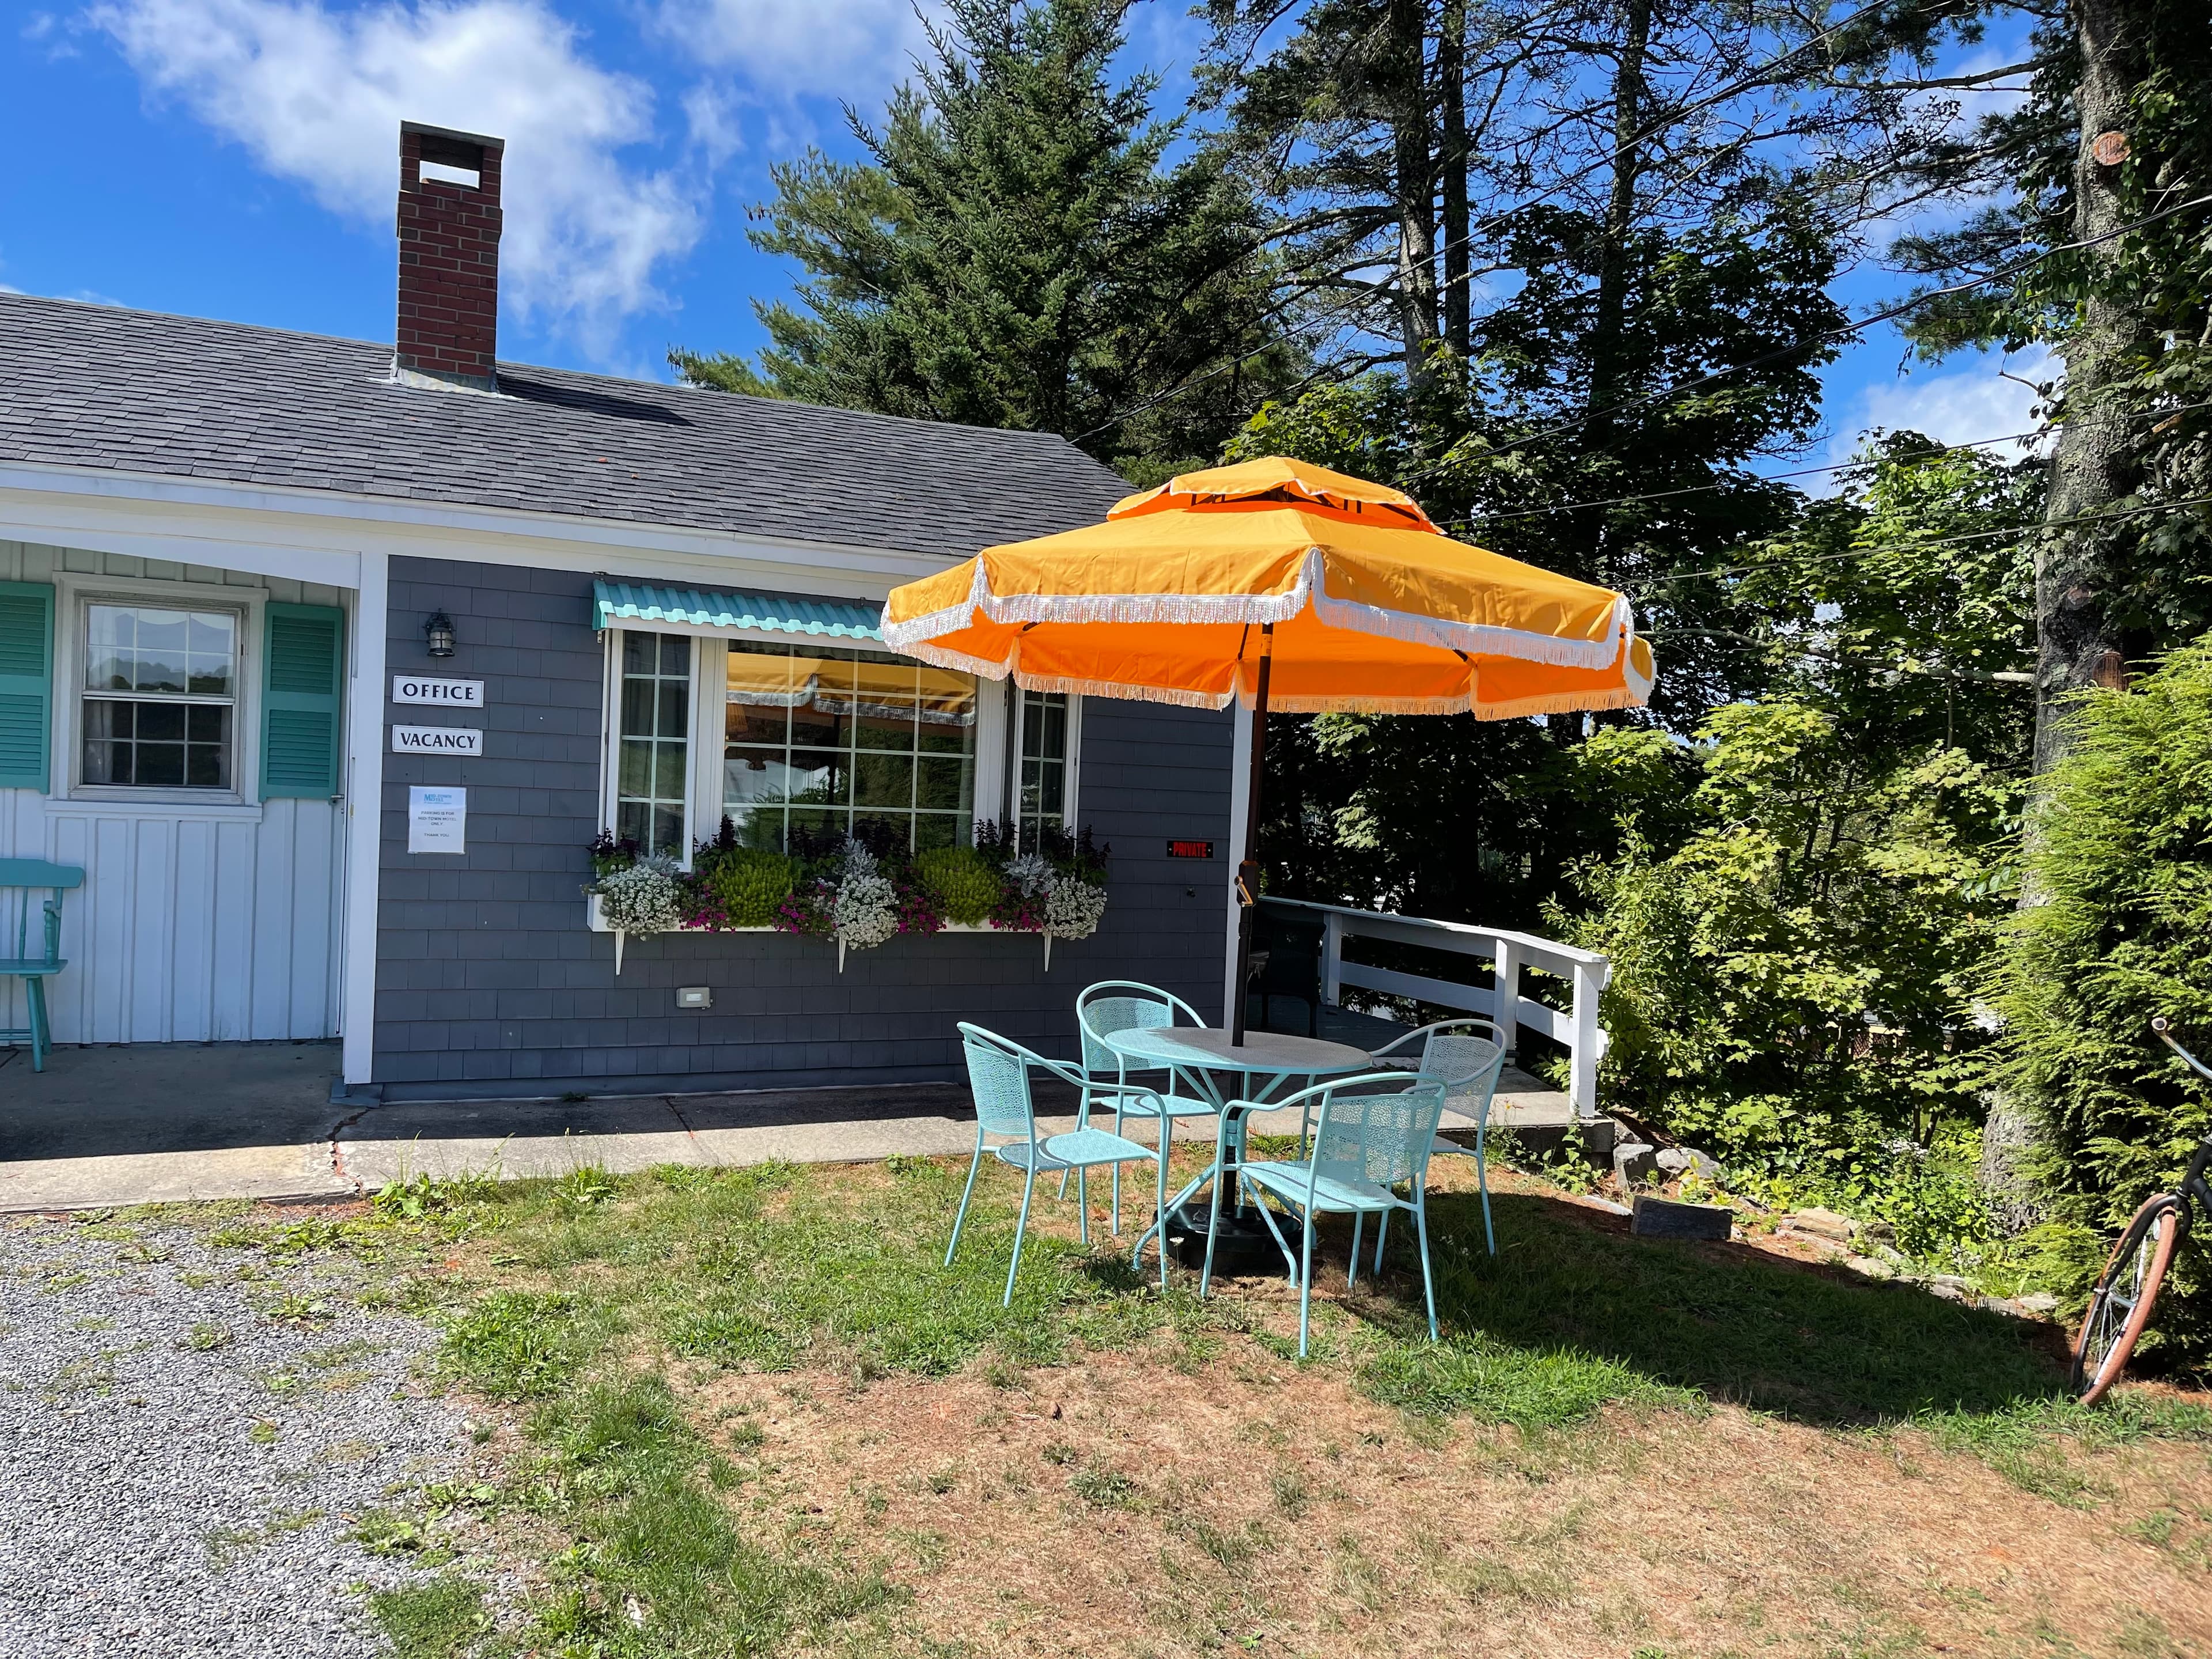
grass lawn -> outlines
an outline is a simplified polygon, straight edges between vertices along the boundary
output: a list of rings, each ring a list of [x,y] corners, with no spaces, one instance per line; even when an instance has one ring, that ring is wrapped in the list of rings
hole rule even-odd
[[[1346,1296],[1338,1232],[1316,1292],[1314,1358],[1295,1360],[1296,1300],[1279,1278],[1233,1280],[1202,1304],[1182,1275],[1167,1294],[1106,1249],[1098,1182],[1091,1254],[1077,1246],[1073,1201],[1043,1208],[1010,1310],[1000,1306],[1018,1184],[987,1170],[956,1266],[939,1265],[966,1164],[897,1159],[878,1166],[574,1175],[556,1182],[416,1188],[349,1219],[223,1218],[216,1237],[245,1251],[354,1253],[374,1269],[370,1291],[444,1323],[443,1384],[484,1400],[489,1479],[469,1492],[404,1492],[370,1522],[439,1573],[374,1601],[400,1654],[560,1656],[1472,1654],[1717,1659],[1717,1655],[2212,1655],[2212,1413],[2202,1398],[2144,1388],[2092,1414],[2069,1407],[2051,1329],[1731,1246],[1632,1240],[1619,1221],[1528,1180],[1497,1178],[1498,1258],[1486,1253],[1469,1166],[1442,1163],[1431,1221],[1444,1342],[1426,1342],[1413,1261],[1397,1236],[1381,1287]]]

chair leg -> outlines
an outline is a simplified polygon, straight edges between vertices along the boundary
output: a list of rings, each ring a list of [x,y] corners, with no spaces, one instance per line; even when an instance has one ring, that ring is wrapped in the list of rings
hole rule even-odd
[[[1378,1224],[1373,1264],[1373,1273],[1379,1279],[1382,1267],[1390,1212],[1384,1210],[1378,1214]]]
[[[1431,1343],[1439,1340],[1428,1244],[1425,1231],[1425,1193],[1416,1190],[1414,1209],[1420,1261]]]
[[[1121,1165],[1118,1161],[1112,1167],[1112,1191],[1110,1230],[1114,1237],[1118,1237],[1121,1231]],[[1124,1121],[1124,1113],[1121,1097],[1117,1096],[1115,1131],[1117,1137],[1121,1135]]]
[[[1488,1251],[1493,1257],[1498,1254],[1492,1218],[1490,1195],[1487,1189],[1484,1133],[1479,1128],[1475,1149],[1479,1184]]]
[[[1310,1209],[1304,1218],[1299,1283],[1301,1296],[1298,1355],[1301,1359],[1307,1358],[1311,1285],[1311,1254],[1316,1213]]]
[[[958,1211],[944,1266],[949,1268],[953,1261],[965,1215],[979,1170],[982,1150],[981,1139],[980,1135]]]
[[[1021,1253],[1035,1182],[1035,1170],[1033,1164],[1026,1171],[1023,1201],[1005,1293],[1002,1301],[1002,1306],[1010,1306]]]
[[[1173,1119],[1164,1113],[1161,1118],[1161,1139],[1157,1167],[1157,1189],[1156,1207],[1157,1226],[1156,1243],[1158,1255],[1160,1285],[1164,1293],[1168,1287],[1169,1272],[1165,1243],[1166,1209],[1169,1184],[1169,1152]]]
[[[1364,1223],[1364,1212],[1354,1211],[1354,1232],[1351,1248],[1347,1279],[1347,1291],[1355,1286]]]
[[[1218,1139],[1216,1164],[1213,1176],[1207,1240],[1199,1293],[1202,1298],[1208,1293],[1222,1200],[1222,1185],[1226,1177],[1224,1148]]]
[[[1088,1248],[1087,1165],[1079,1166],[1077,1172],[1077,1182],[1079,1190],[1079,1240],[1085,1249]],[[1063,1172],[1063,1188],[1066,1177]]]
[[[46,1054],[50,1041],[42,975],[30,975],[26,980],[27,1001],[32,1036],[33,1068],[33,1072],[43,1072]]]

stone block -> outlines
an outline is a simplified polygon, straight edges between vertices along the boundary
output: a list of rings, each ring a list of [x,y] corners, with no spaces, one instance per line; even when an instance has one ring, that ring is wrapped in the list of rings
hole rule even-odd
[[[1807,1208],[1791,1211],[1783,1218],[1780,1225],[1784,1229],[1840,1243],[1849,1243],[1853,1238],[1854,1224],[1847,1217],[1820,1208]]]
[[[1659,1170],[1672,1176],[1693,1174],[1706,1181],[1717,1181],[1720,1176],[1720,1166],[1717,1161],[1702,1152],[1688,1148],[1668,1148],[1659,1151],[1655,1157]]]
[[[1613,1154],[1613,1164],[1615,1174],[1626,1192],[1641,1182],[1656,1177],[1658,1167],[1656,1159],[1656,1149],[1650,1144],[1638,1141],[1616,1144]]]
[[[1634,1200],[1630,1232],[1635,1236],[1724,1241],[1731,1237],[1734,1217],[1727,1206],[1690,1204],[1640,1194]]]

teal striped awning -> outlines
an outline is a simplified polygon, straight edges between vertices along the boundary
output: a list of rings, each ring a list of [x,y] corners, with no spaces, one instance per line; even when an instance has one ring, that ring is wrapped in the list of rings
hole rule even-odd
[[[626,623],[644,623],[704,634],[765,632],[881,642],[881,605],[869,602],[819,599],[781,594],[650,586],[599,580],[594,581],[593,626],[596,632]]]

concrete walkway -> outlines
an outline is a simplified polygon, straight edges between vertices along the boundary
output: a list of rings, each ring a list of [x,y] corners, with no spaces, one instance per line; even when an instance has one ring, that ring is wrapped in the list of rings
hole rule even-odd
[[[714,1166],[755,1163],[866,1161],[896,1155],[964,1155],[974,1146],[975,1119],[965,1086],[948,1084],[538,1101],[332,1104],[331,1087],[340,1059],[335,1042],[59,1048],[43,1074],[31,1072],[27,1054],[0,1048],[0,1211],[77,1209],[190,1200],[343,1198],[371,1193],[390,1181],[479,1172],[509,1178],[565,1175],[581,1166],[627,1173],[664,1164]],[[1492,1120],[1530,1128],[1565,1123],[1572,1115],[1564,1097],[1509,1071]],[[1073,1127],[1072,1090],[1039,1085],[1040,1125],[1051,1133]],[[1260,1133],[1296,1133],[1297,1115],[1288,1113],[1255,1120]],[[1211,1121],[1184,1125],[1187,1136],[1212,1136]],[[1373,1034],[1328,1031],[1338,1041]]]

